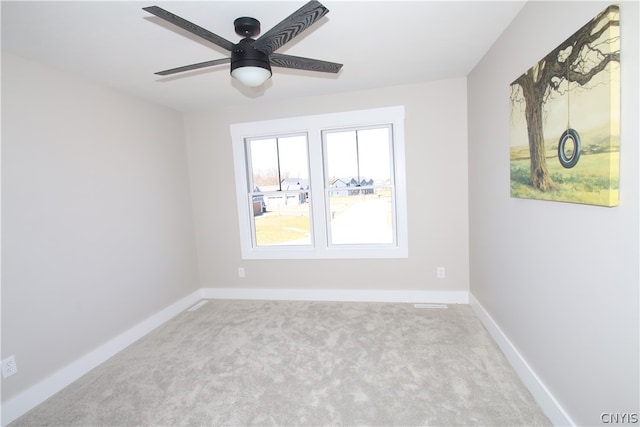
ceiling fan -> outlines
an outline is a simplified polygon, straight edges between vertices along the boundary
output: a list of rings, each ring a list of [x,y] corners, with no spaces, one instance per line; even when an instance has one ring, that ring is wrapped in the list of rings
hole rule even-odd
[[[235,32],[243,38],[238,43],[234,43],[180,17],[157,6],[144,7],[143,10],[231,52],[231,57],[213,60],[166,70],[154,73],[163,76],[203,68],[225,63],[231,63],[231,75],[246,85],[253,87],[259,86],[272,76],[271,66],[330,73],[337,73],[341,70],[342,64],[302,57],[275,53],[275,51],[294,38],[330,11],[316,0],[312,0],[283,20],[257,39],[252,38],[260,34],[260,23],[257,19],[249,17],[239,17],[234,22]]]

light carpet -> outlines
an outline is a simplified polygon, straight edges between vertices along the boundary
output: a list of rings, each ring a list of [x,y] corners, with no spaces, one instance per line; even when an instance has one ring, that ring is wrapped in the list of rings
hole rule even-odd
[[[196,310],[183,312],[12,423],[13,426],[219,426],[356,426],[452,426],[456,425],[517,426],[551,425],[468,305],[451,305],[446,309],[416,308],[413,304],[328,302],[211,300]]]

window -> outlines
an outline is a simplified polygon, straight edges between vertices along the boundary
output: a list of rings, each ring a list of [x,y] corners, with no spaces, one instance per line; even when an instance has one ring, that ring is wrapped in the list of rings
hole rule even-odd
[[[309,183],[307,139],[306,134],[260,138],[250,138],[246,139],[247,161],[250,184],[249,194],[252,205],[252,244],[257,247],[264,247],[278,245],[287,245],[294,246],[311,244],[311,218],[309,206]]]
[[[404,107],[386,108],[231,125],[242,255],[243,259],[358,258],[407,258],[406,197],[404,163]]]

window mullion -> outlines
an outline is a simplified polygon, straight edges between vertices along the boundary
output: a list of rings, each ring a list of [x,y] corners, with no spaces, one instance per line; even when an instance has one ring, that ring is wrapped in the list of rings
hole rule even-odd
[[[327,232],[325,214],[325,209],[326,201],[324,188],[323,153],[320,129],[308,129],[309,147],[309,162],[311,194],[311,207],[312,223],[314,239],[314,247],[319,250],[324,250],[327,246]]]

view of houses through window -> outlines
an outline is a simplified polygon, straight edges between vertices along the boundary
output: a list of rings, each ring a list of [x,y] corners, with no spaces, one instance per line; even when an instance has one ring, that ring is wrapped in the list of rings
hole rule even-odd
[[[393,244],[392,175],[392,135],[390,125],[372,128],[323,132],[325,155],[326,180],[330,218],[330,244]]]
[[[253,213],[255,244],[261,246],[284,244],[291,245],[311,245],[311,223],[309,203],[310,197],[308,150],[307,136],[306,134],[277,137],[252,139],[248,141],[248,158],[250,165]]]
[[[350,244],[393,244],[392,173],[392,145],[390,124],[378,127],[322,132],[325,182],[324,188],[312,188],[319,193],[313,195],[309,177],[308,144],[307,135],[288,135],[264,138],[254,138],[247,140],[247,148],[252,190],[250,194],[253,208],[253,225],[255,244],[259,246],[280,245],[313,245],[313,235],[310,204],[314,197],[325,198],[329,240],[331,245]]]

